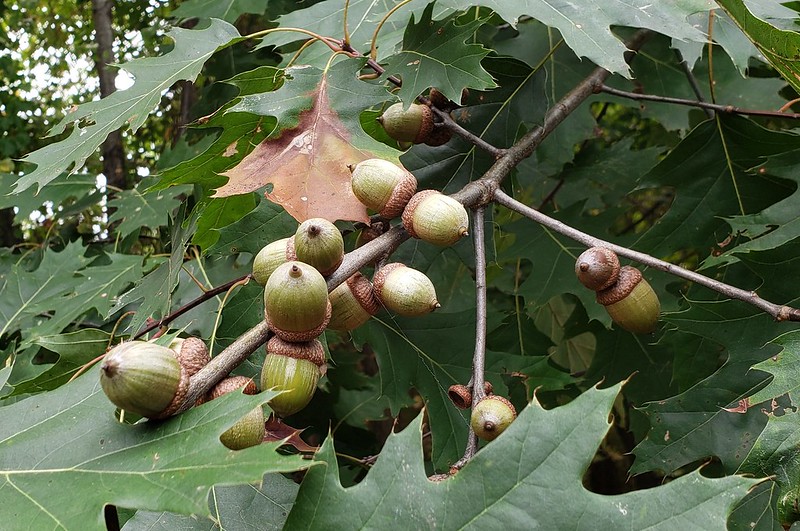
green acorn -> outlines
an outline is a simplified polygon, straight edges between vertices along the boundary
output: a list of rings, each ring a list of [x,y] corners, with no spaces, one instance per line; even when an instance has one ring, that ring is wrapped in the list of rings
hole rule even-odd
[[[401,142],[424,143],[434,128],[434,120],[432,111],[429,106],[413,103],[405,110],[403,103],[395,103],[386,109],[378,119],[389,137]]]
[[[474,408],[471,415],[470,424],[477,437],[489,441],[493,440],[501,434],[516,419],[516,411],[512,404],[505,398],[495,395],[488,395],[483,398]]]
[[[381,159],[375,158],[365,160],[355,165],[348,166],[352,172],[351,185],[354,194],[360,202],[386,219],[392,219],[400,215],[411,197],[416,193],[417,182],[415,176],[405,169],[391,162]]]
[[[316,268],[323,276],[327,276],[334,272],[342,262],[344,254],[344,243],[340,230],[331,222],[322,218],[313,218],[305,221],[299,226],[294,237],[294,251],[298,261],[308,264]]]
[[[221,434],[220,440],[228,449],[239,450],[261,444],[265,435],[265,416],[260,406],[251,411],[238,421],[230,428]],[[225,394],[241,389],[244,394],[252,395],[258,392],[252,379],[244,376],[232,376],[222,380],[207,394],[206,401],[215,399]]]
[[[322,333],[330,320],[331,311],[326,282],[320,273],[310,265],[295,260],[279,266],[270,277],[265,286],[265,318],[271,330],[278,336],[287,341],[298,342],[309,341]]]
[[[334,289],[329,296],[332,308],[331,317],[328,328],[333,330],[346,331],[354,330],[365,323],[380,310],[380,305],[375,296],[374,289],[369,280],[360,273],[356,273]]]
[[[440,307],[433,284],[425,274],[400,263],[392,263],[384,265],[374,276],[373,283],[376,297],[389,310],[402,316],[417,316],[426,314]]]
[[[288,261],[297,259],[294,253],[294,238],[283,238],[267,244],[256,255],[253,262],[253,278],[261,285],[265,285],[269,277],[278,266]]]
[[[441,246],[450,246],[468,234],[469,218],[467,211],[462,204],[454,199],[435,190],[425,190],[413,195],[402,214],[402,224],[412,237],[417,238],[429,243]]]
[[[284,392],[270,400],[269,405],[278,417],[284,417],[298,412],[308,404],[313,396],[322,368],[325,363],[325,354],[321,343],[317,340],[299,343],[292,343],[284,341],[277,337],[273,337],[268,342],[266,346],[267,353],[262,370],[260,384],[262,389],[272,389]]]
[[[630,332],[644,334],[654,332],[660,313],[660,302],[657,295],[638,269],[630,266],[623,266],[619,271],[619,276],[615,284],[604,290],[597,292],[596,297],[597,302],[603,305],[614,322]]]
[[[102,389],[111,402],[121,409],[144,417],[156,419],[165,418],[174,414],[183,402],[189,387],[189,374],[180,364],[174,351],[169,348],[152,343],[141,341],[130,341],[118,344],[106,354],[100,366],[100,381]]]

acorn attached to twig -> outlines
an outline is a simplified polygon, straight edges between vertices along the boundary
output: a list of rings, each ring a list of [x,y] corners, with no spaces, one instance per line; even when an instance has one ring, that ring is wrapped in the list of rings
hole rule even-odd
[[[297,260],[315,267],[324,277],[333,273],[342,262],[344,254],[344,243],[340,230],[331,222],[322,218],[312,218],[301,223],[294,236],[294,251]]]
[[[270,276],[278,266],[290,260],[296,260],[296,256],[294,253],[294,243],[293,238],[283,238],[267,244],[256,255],[253,262],[253,278],[261,285],[265,285]]]
[[[496,395],[488,395],[481,400],[474,408],[471,415],[470,424],[476,435],[481,439],[489,441],[493,440],[501,434],[516,419],[516,412],[514,407],[511,402],[504,398]]]
[[[412,237],[417,238],[429,243],[441,246],[450,246],[468,234],[469,218],[467,211],[461,203],[454,199],[435,190],[424,190],[414,195],[409,202],[402,215],[403,225]]]
[[[352,173],[351,186],[354,194],[360,202],[386,219],[391,219],[400,215],[411,197],[416,193],[417,181],[413,174],[392,162],[377,158],[365,160],[355,165],[348,166]]]
[[[271,330],[279,337],[287,341],[297,342],[310,341],[322,333],[330,320],[331,310],[326,283],[323,277],[313,266],[297,261],[291,261],[279,266],[270,277],[265,286],[265,318]]]
[[[329,298],[332,306],[331,319],[328,325],[329,329],[344,331],[354,330],[365,323],[380,310],[380,305],[375,295],[374,289],[370,281],[360,273],[357,272],[330,292]]]
[[[378,119],[388,136],[401,142],[424,143],[434,128],[434,120],[433,113],[427,105],[412,103],[405,109],[403,103],[399,102],[388,107]]]
[[[240,419],[230,428],[221,434],[220,440],[228,449],[239,450],[261,444],[265,434],[265,420],[263,409],[259,406]],[[215,399],[225,394],[241,389],[244,394],[252,395],[258,392],[252,379],[244,376],[231,376],[220,381],[206,396],[206,401]]]
[[[435,288],[429,278],[423,273],[400,263],[391,263],[383,266],[374,276],[373,281],[376,297],[389,310],[402,316],[417,316],[426,314],[440,307],[436,297]]]
[[[282,340],[278,337],[273,337],[268,342],[266,346],[267,353],[262,370],[260,385],[263,390],[272,389],[283,392],[269,401],[269,405],[278,417],[283,417],[296,413],[305,407],[312,398],[325,361],[325,354],[321,343],[317,340],[299,343],[292,343]]]

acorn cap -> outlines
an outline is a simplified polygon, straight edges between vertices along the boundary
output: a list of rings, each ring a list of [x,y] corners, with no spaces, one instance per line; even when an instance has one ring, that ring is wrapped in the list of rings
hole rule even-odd
[[[412,237],[440,246],[450,246],[468,234],[469,218],[467,211],[461,203],[450,197],[436,190],[425,190],[419,192],[412,197],[402,214],[402,222],[404,227]]]
[[[294,237],[294,251],[298,260],[314,267],[324,276],[330,275],[337,269],[343,260],[344,252],[344,242],[340,231],[333,223],[323,218],[310,218],[299,225]]]
[[[448,143],[452,137],[452,131],[441,124],[436,124],[433,129],[424,142],[427,145],[433,147],[437,147]]]
[[[389,310],[402,316],[419,316],[430,312],[441,306],[436,298],[435,288],[429,278],[423,273],[399,263],[391,263],[383,266],[373,277],[373,285],[376,297]]]
[[[448,392],[448,396],[457,408],[462,409],[468,409],[472,403],[472,395],[470,390],[467,386],[460,384],[454,384],[449,387]]]
[[[617,255],[610,249],[603,247],[592,247],[583,252],[576,261],[575,270],[576,275],[581,283],[586,287],[594,291],[599,291],[604,290],[612,286],[618,280],[620,269],[620,264]]]
[[[596,301],[603,306],[607,306],[618,302],[629,295],[633,290],[637,284],[643,280],[643,276],[639,270],[631,266],[623,266],[619,271],[617,280],[612,287],[596,292]]]
[[[318,367],[320,367],[325,364],[326,359],[323,346],[319,340],[315,339],[305,342],[288,342],[276,336],[270,339],[266,345],[266,352],[297,359],[308,360]]]
[[[208,349],[204,342],[200,339],[195,337],[187,338],[175,338],[168,347],[174,351],[179,362],[186,370],[189,376],[192,376],[198,372],[210,361],[210,357]]]
[[[253,379],[242,375],[234,375],[223,379],[214,386],[207,394],[207,400],[212,400],[230,392],[243,388],[242,393],[249,395],[254,395],[259,392]]]
[[[392,105],[386,109],[378,119],[389,137],[402,142],[423,143],[433,129],[434,120],[432,111],[428,106],[415,103],[411,104],[408,109],[404,109],[404,104],[400,102]]]

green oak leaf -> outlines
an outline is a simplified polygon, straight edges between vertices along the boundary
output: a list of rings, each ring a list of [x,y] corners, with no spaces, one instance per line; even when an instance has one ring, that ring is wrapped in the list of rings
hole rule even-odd
[[[103,99],[82,104],[76,107],[50,131],[50,135],[58,135],[66,131],[69,126],[73,126],[71,133],[63,139],[29,154],[22,160],[37,165],[36,169],[24,175],[16,182],[14,191],[19,192],[35,185],[40,189],[64,173],[70,174],[80,170],[87,158],[93,154],[110,133],[126,125],[134,132],[144,123],[150,112],[160,103],[162,92],[179,80],[194,81],[206,60],[220,47],[232,44],[239,36],[238,32],[232,25],[220,20],[212,20],[210,26],[197,30],[174,28],[167,34],[174,42],[174,48],[162,56],[136,59],[120,66],[136,79],[134,85],[126,90],[117,91]]]
[[[497,86],[491,76],[483,69],[480,62],[490,51],[481,45],[466,42],[488,18],[472,19],[464,24],[454,15],[437,21],[432,20],[434,4],[429,4],[416,24],[413,15],[409,22],[405,33],[402,51],[386,58],[385,75],[398,75],[403,82],[398,95],[406,105],[414,101],[417,96],[429,87],[435,87],[447,98],[457,102],[461,100],[462,90],[466,88],[481,90],[491,89]]]
[[[800,388],[800,363],[800,331],[792,331],[780,336],[771,342],[775,345],[781,347],[781,352],[753,366],[754,369],[770,373],[773,377],[767,386],[749,397],[749,402],[754,405],[767,400],[787,394],[793,405],[800,405],[800,396],[798,392]]]
[[[283,208],[262,198],[256,208],[242,217],[237,221],[217,230],[219,237],[216,243],[209,249],[209,253],[226,255],[244,252],[255,254],[259,252],[261,248],[275,240],[293,236],[298,227],[297,223]]]
[[[171,12],[171,16],[179,20],[194,18],[204,18],[209,19],[214,18],[223,20],[232,24],[236,21],[242,13],[263,14],[267,4],[262,0],[186,0],[179,5],[178,8]]]
[[[104,530],[103,505],[112,504],[126,508],[166,511],[210,517],[208,495],[212,486],[257,483],[266,472],[286,472],[307,468],[310,463],[297,457],[276,453],[279,443],[266,443],[240,451],[230,451],[219,442],[219,436],[237,420],[272,397],[274,393],[264,392],[254,396],[231,393],[164,422],[143,422],[133,425],[118,422],[114,414],[115,408],[102,393],[96,368],[58,389],[0,408],[0,445],[3,455],[0,477],[0,518],[8,531],[52,528]]]
[[[123,237],[133,232],[138,232],[141,227],[148,227],[152,229],[167,225],[170,214],[183,202],[177,195],[184,194],[191,194],[191,186],[176,187],[166,191],[145,191],[148,186],[147,181],[142,181],[133,189],[120,191],[108,205],[110,209],[115,209],[108,218],[109,223],[119,222],[115,230]]]
[[[129,290],[115,298],[113,306],[108,311],[105,317],[109,317],[129,304],[141,301],[133,317],[124,328],[135,332],[139,330],[148,318],[157,319],[166,315],[172,306],[173,292],[179,282],[179,276],[183,266],[185,248],[194,233],[197,218],[195,213],[183,223],[184,212],[182,207],[172,227],[170,240],[172,247],[169,259],[164,261],[154,270],[141,279]]]
[[[756,16],[750,11],[742,0],[717,0],[717,2],[727,13],[754,44],[767,60],[796,91],[800,91],[800,62],[798,58],[800,54],[800,34],[796,31],[780,29]]]
[[[42,261],[35,270],[28,270],[23,263],[14,264],[10,271],[0,276],[0,337],[18,328],[24,328],[23,338],[35,332],[37,336],[60,333],[73,319],[84,313],[88,310],[75,305],[62,309],[58,316],[49,318],[39,315],[43,310],[53,310],[53,300],[68,298],[85,280],[77,274],[97,258],[88,258],[84,256],[86,249],[80,242],[72,242],[59,252],[45,251]]]
[[[25,220],[29,219],[29,215],[47,203],[51,203],[58,206],[67,205],[84,198],[97,191],[97,178],[93,175],[75,175],[65,180],[52,183],[44,189],[38,191],[30,189],[14,194],[0,195],[0,209],[14,207],[18,210],[15,215],[15,223],[21,223]],[[0,190],[10,190],[18,175],[0,173]]]
[[[497,439],[487,445],[455,476],[436,482],[428,480],[422,459],[421,414],[402,433],[390,435],[375,465],[360,484],[346,489],[341,486],[332,438],[327,439],[314,460],[325,464],[308,470],[287,523],[287,529],[377,528],[401,527],[410,529],[452,529],[475,528],[510,529],[636,529],[653,528],[664,529],[723,528],[729,511],[756,481],[738,476],[709,480],[696,471],[660,487],[611,496],[593,493],[583,488],[582,477],[609,427],[608,416],[619,390],[618,385],[608,389],[587,391],[569,404],[547,411],[536,400],[523,410],[515,422]]]
[[[165,512],[139,511],[122,527],[123,531],[174,531],[178,529],[185,531],[245,530],[281,530],[293,504],[299,487],[295,482],[279,474],[266,474],[259,485],[216,486],[212,488],[209,503],[212,519],[200,520],[194,517]]]

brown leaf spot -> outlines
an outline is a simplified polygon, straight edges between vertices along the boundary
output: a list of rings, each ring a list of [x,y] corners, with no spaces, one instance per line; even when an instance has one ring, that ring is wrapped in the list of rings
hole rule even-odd
[[[222,155],[224,157],[230,157],[234,155],[238,152],[237,147],[237,142],[233,142],[226,148]]]
[[[217,190],[214,197],[224,197],[251,192],[270,183],[274,186],[266,195],[268,199],[284,207],[287,212],[300,222],[316,217],[324,218],[331,221],[344,220],[368,222],[366,207],[360,203],[353,193],[350,185],[351,173],[347,166],[374,157],[372,153],[359,150],[350,144],[350,133],[328,101],[326,77],[322,77],[316,92],[312,108],[300,114],[299,124],[295,129],[281,131],[280,136],[267,139],[260,144],[235,167],[223,174],[230,180]]]

